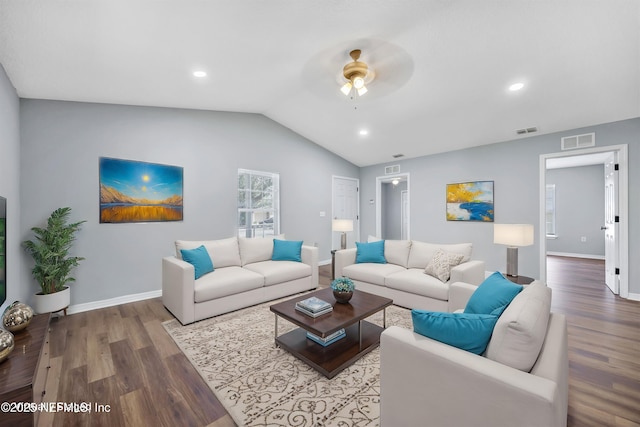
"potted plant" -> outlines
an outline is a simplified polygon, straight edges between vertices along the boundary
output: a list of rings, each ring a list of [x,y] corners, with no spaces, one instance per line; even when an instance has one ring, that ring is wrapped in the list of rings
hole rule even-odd
[[[67,308],[70,303],[70,290],[66,284],[75,280],[71,275],[72,269],[78,266],[83,257],[69,256],[69,252],[75,239],[75,235],[84,221],[68,223],[68,218],[71,212],[70,206],[54,210],[48,219],[46,228],[34,227],[30,229],[35,235],[35,239],[23,241],[23,245],[26,251],[33,257],[35,264],[32,270],[33,277],[39,283],[41,290],[34,296],[34,310],[38,313],[56,312]]]
[[[336,279],[332,281],[331,286],[333,293],[334,297],[338,303],[346,303],[352,298],[355,285],[351,279],[343,276]]]

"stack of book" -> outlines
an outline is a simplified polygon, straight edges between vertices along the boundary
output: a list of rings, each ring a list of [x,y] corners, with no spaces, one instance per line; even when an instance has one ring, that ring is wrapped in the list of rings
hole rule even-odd
[[[295,308],[299,311],[314,318],[327,313],[331,312],[333,309],[332,305],[329,303],[316,297],[311,297],[304,300],[297,302]]]
[[[324,338],[318,336],[307,331],[307,337],[317,343],[325,347],[345,337],[346,336],[345,329],[343,328],[331,334]]]

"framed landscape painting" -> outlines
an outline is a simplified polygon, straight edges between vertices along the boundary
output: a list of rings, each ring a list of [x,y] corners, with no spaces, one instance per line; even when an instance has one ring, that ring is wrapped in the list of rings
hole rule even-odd
[[[182,167],[102,157],[99,160],[100,204],[100,223],[162,222],[183,220],[183,171]]]
[[[469,221],[494,222],[494,181],[475,181],[461,183],[447,184],[446,193],[446,216],[448,221]]]

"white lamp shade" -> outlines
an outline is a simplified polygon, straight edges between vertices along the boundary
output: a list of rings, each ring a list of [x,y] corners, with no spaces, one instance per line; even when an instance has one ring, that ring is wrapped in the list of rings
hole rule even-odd
[[[349,219],[334,219],[332,222],[332,231],[346,232],[353,231],[353,221]]]
[[[530,224],[494,224],[494,243],[517,247],[533,245],[534,241],[534,227]]]

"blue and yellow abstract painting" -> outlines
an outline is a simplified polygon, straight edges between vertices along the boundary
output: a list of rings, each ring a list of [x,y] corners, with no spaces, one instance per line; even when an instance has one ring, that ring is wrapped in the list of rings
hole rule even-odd
[[[100,203],[100,223],[107,223],[148,222],[183,221],[183,167],[101,157],[99,161]]]
[[[448,221],[469,221],[494,222],[494,181],[475,181],[473,182],[447,184],[446,205],[446,215]]]

